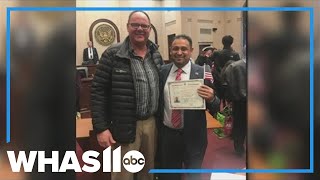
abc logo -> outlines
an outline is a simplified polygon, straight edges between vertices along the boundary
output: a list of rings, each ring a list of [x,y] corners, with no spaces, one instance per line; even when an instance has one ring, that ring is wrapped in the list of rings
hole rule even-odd
[[[145,164],[145,159],[143,155],[143,154],[138,151],[133,150],[126,153],[123,158],[123,162],[122,162],[125,169],[129,172],[134,173],[138,172],[142,170]]]

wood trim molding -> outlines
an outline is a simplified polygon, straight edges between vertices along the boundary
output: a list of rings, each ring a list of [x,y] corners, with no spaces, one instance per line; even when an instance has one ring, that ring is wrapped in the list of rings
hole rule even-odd
[[[155,44],[159,45],[158,44],[158,37],[156,28],[152,25],[154,24],[151,24],[151,27],[154,32],[155,36]]]

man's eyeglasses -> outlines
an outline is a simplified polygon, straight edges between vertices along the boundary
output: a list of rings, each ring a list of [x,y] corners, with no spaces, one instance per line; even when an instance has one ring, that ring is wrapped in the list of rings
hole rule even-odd
[[[135,23],[128,23],[132,28],[137,29],[140,27],[144,30],[148,30],[150,27],[150,25]]]

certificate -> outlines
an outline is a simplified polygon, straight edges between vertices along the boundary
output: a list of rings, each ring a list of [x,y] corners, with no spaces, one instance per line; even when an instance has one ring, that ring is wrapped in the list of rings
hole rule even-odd
[[[204,80],[202,79],[195,79],[191,80],[183,81],[178,81],[168,82],[169,98],[170,98],[169,103],[169,108],[172,109],[197,109],[201,110],[206,109],[205,102],[204,98],[200,97],[197,92],[197,89],[201,87],[200,86],[204,84]]]

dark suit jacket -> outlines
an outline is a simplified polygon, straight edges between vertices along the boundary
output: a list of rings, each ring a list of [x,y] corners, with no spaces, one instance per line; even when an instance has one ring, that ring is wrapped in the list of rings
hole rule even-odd
[[[184,139],[186,144],[186,148],[187,148],[186,152],[191,153],[201,153],[203,157],[205,152],[207,144],[207,138],[206,119],[206,115],[204,110],[184,110]],[[164,95],[163,97],[165,83],[172,67],[173,63],[171,63],[161,67],[160,74],[160,95],[159,108],[158,127],[160,128],[164,127],[163,120]],[[203,79],[204,73],[203,67],[192,63],[191,66],[190,79]],[[217,97],[216,100],[211,103],[206,104],[207,108],[212,115],[216,113],[219,109],[220,100]],[[205,84],[210,86],[209,81],[207,83],[205,80]]]
[[[90,62],[90,60],[88,56],[88,48],[85,48],[83,52],[83,64],[92,64],[92,63],[96,64],[98,62],[99,58],[96,48],[93,47],[93,62]]]

